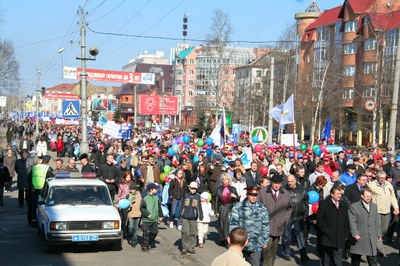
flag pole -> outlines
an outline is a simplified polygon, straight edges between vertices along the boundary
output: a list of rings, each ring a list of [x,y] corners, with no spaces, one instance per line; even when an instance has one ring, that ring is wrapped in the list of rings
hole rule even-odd
[[[226,144],[226,134],[227,136],[226,127],[226,115],[224,107],[223,108],[223,121],[224,137],[224,148]]]
[[[296,146],[295,138],[296,128],[296,124],[294,121],[293,126],[293,146],[295,151],[294,156],[294,162],[296,163],[297,160],[296,155],[296,148],[295,144]]]

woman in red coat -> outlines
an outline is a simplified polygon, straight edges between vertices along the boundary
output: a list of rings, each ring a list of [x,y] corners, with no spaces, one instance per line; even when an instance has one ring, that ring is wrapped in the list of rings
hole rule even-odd
[[[61,157],[63,156],[64,144],[61,136],[58,136],[56,142],[56,147],[57,157]]]

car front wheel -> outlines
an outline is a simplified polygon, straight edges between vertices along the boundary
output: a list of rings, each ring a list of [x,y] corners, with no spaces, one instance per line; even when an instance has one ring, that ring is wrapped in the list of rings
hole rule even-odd
[[[46,238],[44,228],[42,227],[40,231],[40,247],[41,251],[46,253],[51,251],[51,249],[49,245],[48,240]]]

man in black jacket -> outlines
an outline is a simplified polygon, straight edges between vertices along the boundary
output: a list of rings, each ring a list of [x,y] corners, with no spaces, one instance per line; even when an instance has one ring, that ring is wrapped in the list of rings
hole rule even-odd
[[[287,180],[287,184],[286,188],[289,192],[291,197],[291,201],[292,211],[290,220],[286,224],[284,232],[282,241],[283,251],[283,259],[291,261],[290,252],[291,232],[292,226],[294,226],[295,232],[300,253],[301,260],[303,263],[309,260],[306,249],[306,242],[304,236],[304,232],[305,226],[304,219],[308,214],[308,207],[307,192],[297,181],[294,175],[288,175]]]
[[[367,182],[367,178],[365,174],[361,174],[360,176],[357,176],[356,182],[350,185],[345,187],[345,191],[344,194],[351,204],[352,203],[357,202],[361,200],[361,194],[362,190],[366,187]]]
[[[244,176],[246,180],[246,187],[254,187],[258,185],[259,179],[261,176],[260,172],[257,169],[257,162],[254,162],[254,160],[251,164],[251,169],[247,172],[244,175]]]
[[[102,181],[106,183],[110,193],[112,199],[113,201],[116,193],[117,185],[119,182],[119,173],[118,168],[114,165],[113,161],[114,161],[113,155],[109,155],[108,154],[106,163],[100,166],[96,174],[97,178],[101,179]]]
[[[319,203],[319,206],[317,216],[317,228],[318,226],[317,235],[318,243],[320,254],[320,261],[322,266],[327,266],[331,265],[342,266],[343,254],[343,250],[345,246],[346,239],[349,237],[348,216],[348,204],[340,199],[342,196],[340,188],[335,186],[331,189],[329,197]]]

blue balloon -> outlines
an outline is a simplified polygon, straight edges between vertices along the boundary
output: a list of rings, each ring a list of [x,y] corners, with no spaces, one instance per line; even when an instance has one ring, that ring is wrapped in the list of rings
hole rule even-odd
[[[178,144],[174,144],[172,147],[172,149],[174,152],[175,154],[179,149],[179,145]]]
[[[140,177],[141,176],[142,176],[141,170],[139,169],[136,170],[136,175]]]
[[[254,143],[258,143],[259,139],[258,136],[253,136],[252,139],[253,144]]]
[[[176,155],[175,154],[175,152],[171,146],[168,150],[168,153],[172,156]]]
[[[127,209],[130,205],[130,201],[127,199],[123,199],[119,201],[118,204],[119,208],[123,209]]]
[[[142,147],[138,147],[138,152],[142,152]]]
[[[79,149],[75,149],[74,151],[74,155],[77,156],[78,156],[80,152]]]
[[[316,156],[320,156],[322,153],[322,151],[320,147],[318,147],[314,149],[314,153]]]
[[[197,155],[193,157],[193,162],[196,163],[197,163],[199,158],[198,157]]]
[[[211,156],[213,154],[213,150],[211,148],[207,148],[206,150],[206,154],[207,156]]]
[[[190,142],[190,137],[188,135],[184,135],[186,136],[183,136],[183,142],[188,143]]]
[[[315,191],[310,191],[308,192],[309,202],[311,204],[313,204],[319,201],[319,194]]]
[[[213,139],[210,137],[209,136],[206,140],[206,144],[209,146],[211,146],[213,143]]]
[[[186,144],[185,147],[186,149],[190,149],[190,145],[188,144]]]

